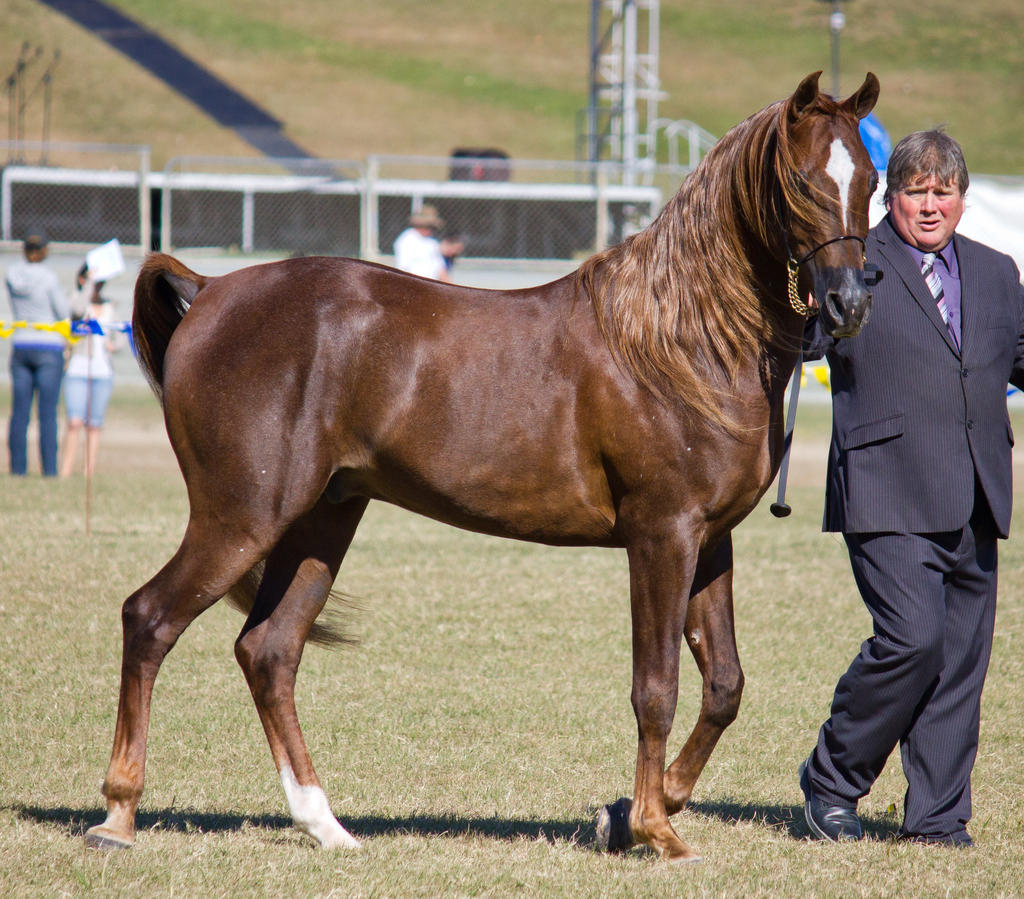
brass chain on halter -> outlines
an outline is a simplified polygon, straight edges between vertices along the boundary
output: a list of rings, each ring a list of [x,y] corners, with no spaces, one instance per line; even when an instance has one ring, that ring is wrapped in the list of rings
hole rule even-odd
[[[787,261],[788,285],[787,284],[789,302],[792,309],[800,316],[806,318],[810,312],[810,308],[807,303],[800,299],[798,288],[798,281],[799,263],[791,257]]]
[[[855,240],[861,242],[862,248],[866,247],[864,239],[856,235],[842,235],[825,241],[819,244],[798,260],[794,258],[788,244],[788,236],[784,230],[783,234],[788,255],[787,263],[787,290],[790,306],[797,314],[805,318],[810,314],[810,306],[799,297],[798,280],[799,267],[810,259],[821,249],[834,243],[846,240]],[[866,256],[862,250],[862,260],[866,260]]]

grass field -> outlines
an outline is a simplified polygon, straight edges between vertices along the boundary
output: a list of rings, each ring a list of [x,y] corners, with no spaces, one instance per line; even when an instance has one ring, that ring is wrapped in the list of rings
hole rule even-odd
[[[112,0],[112,4],[165,36],[283,121],[288,135],[317,156],[358,159],[374,153],[445,155],[457,146],[498,146],[517,158],[574,158],[576,114],[587,104],[589,4],[586,0],[431,0],[297,0],[285,5],[269,0]],[[848,20],[840,41],[841,93],[852,92],[870,69],[881,78],[882,94],[876,113],[894,137],[943,122],[963,144],[972,173],[1024,174],[1024,56],[1018,47],[1024,16],[1019,0],[935,0],[927,4],[858,0],[842,4]],[[823,85],[831,91],[830,5],[813,0],[750,3],[745,0],[661,0],[660,24],[661,117],[691,119],[718,135],[762,106],[790,93],[807,72],[824,69]],[[53,139],[151,144],[156,168],[177,155],[252,155],[253,149],[99,40],[36,0],[7,0],[0,22],[0,69],[12,68],[23,41],[63,54],[54,79]],[[25,110],[25,136],[38,140],[42,131],[42,92],[38,91]],[[36,62],[25,81],[32,88],[44,69]]]
[[[85,851],[80,834],[103,817],[99,786],[109,755],[118,686],[120,602],[174,552],[187,514],[185,496],[153,400],[143,388],[123,385],[115,394],[93,490],[90,537],[84,534],[84,481],[2,480],[0,548],[0,747],[0,894],[14,896],[112,895],[247,896],[1014,896],[1023,894],[1024,788],[1020,682],[1024,679],[1024,546],[1018,536],[1002,544],[1001,607],[983,714],[981,750],[975,774],[974,851],[960,852],[893,843],[905,785],[895,758],[862,806],[869,838],[859,845],[825,846],[806,839],[795,772],[827,712],[832,686],[868,630],[840,540],[819,533],[822,462],[828,427],[828,406],[802,406],[790,497],[795,514],[780,523],[761,505],[736,532],[736,629],[748,682],[740,717],[723,738],[677,827],[705,855],[702,866],[672,869],[642,851],[608,858],[592,848],[594,811],[632,789],[635,727],[629,703],[630,649],[624,555],[616,551],[538,547],[467,534],[379,504],[371,506],[338,582],[354,599],[348,627],[359,643],[340,651],[307,650],[296,694],[306,736],[335,813],[365,844],[359,853],[322,853],[290,827],[284,797],[231,646],[242,619],[220,603],[188,629],[162,670],[155,689],[147,784],[136,847],[120,855]],[[678,747],[695,717],[700,687],[693,664],[685,657],[674,747]]]

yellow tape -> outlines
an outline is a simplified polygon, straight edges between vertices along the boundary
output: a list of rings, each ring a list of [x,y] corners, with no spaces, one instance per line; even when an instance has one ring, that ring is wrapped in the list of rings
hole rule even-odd
[[[71,324],[70,320],[65,320],[52,323],[33,323],[33,329],[40,331],[54,332],[61,335],[65,340],[72,341]]]
[[[82,337],[72,333],[70,319],[51,323],[43,323],[20,321],[7,322],[0,319],[0,339],[10,338],[18,330],[32,328],[39,331],[46,331],[60,334],[65,340],[72,344],[76,343]]]

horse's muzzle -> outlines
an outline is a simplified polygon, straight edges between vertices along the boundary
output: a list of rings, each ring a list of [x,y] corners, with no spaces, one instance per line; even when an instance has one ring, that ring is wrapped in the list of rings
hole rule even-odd
[[[819,303],[819,311],[825,331],[833,338],[855,337],[867,322],[870,314],[872,295],[865,278],[865,272],[855,267],[830,268],[822,269],[815,278],[815,295]]]

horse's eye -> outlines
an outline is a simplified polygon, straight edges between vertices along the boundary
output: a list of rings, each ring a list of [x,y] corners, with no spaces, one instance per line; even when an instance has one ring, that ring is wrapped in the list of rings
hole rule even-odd
[[[873,169],[870,176],[869,180],[870,188],[870,192],[874,193],[879,183],[879,179],[877,171]]]

